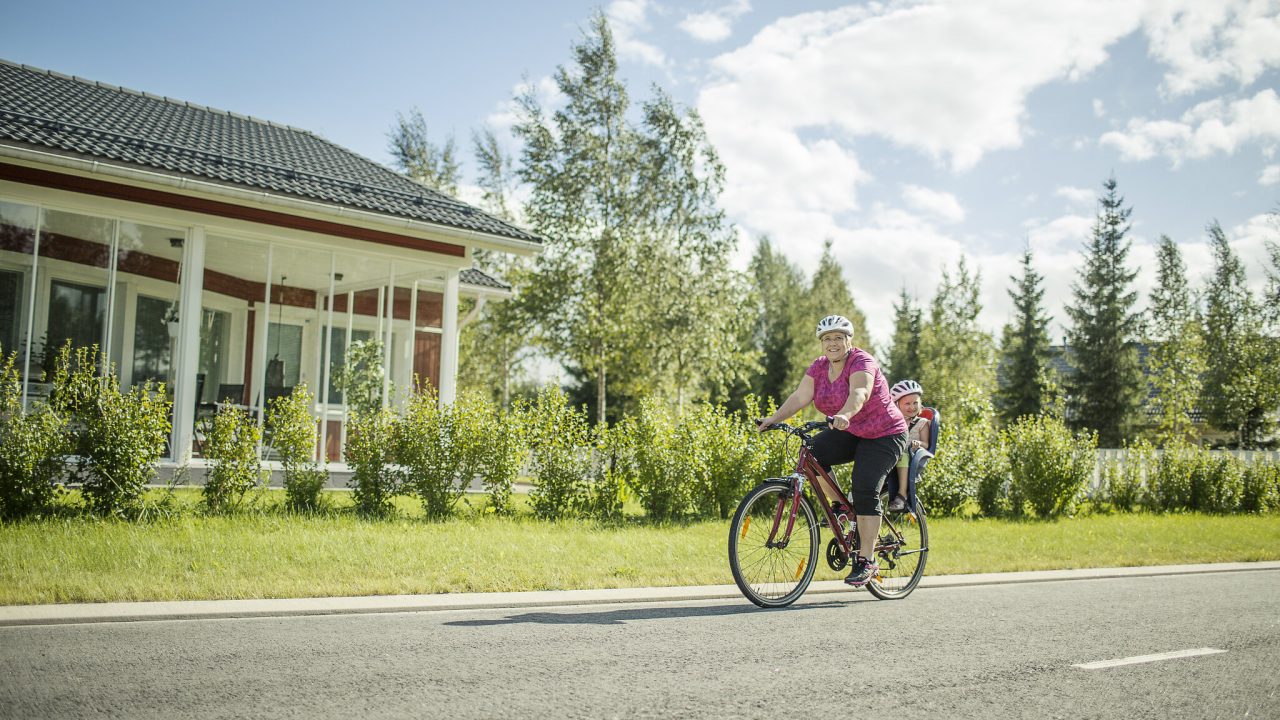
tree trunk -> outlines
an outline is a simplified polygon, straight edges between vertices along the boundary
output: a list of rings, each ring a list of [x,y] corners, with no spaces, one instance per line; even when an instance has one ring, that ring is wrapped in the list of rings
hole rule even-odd
[[[602,425],[606,423],[606,369],[602,360],[598,371],[597,386],[598,416],[598,423]]]

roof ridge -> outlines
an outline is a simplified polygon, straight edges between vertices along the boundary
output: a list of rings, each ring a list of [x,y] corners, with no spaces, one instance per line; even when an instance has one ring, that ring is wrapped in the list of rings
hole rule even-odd
[[[0,58],[0,64],[6,65],[94,87],[122,92],[162,102],[179,107],[186,107],[243,120],[273,128],[284,129],[309,135],[324,140],[319,136],[307,129],[218,108],[190,101],[177,99],[137,90],[123,86],[74,75],[69,75],[48,69]]]

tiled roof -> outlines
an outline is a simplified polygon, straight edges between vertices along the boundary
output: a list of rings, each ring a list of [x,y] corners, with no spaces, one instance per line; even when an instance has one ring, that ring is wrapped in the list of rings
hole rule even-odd
[[[474,286],[490,288],[501,290],[511,290],[512,286],[475,268],[469,268],[459,271],[459,282]]]
[[[175,176],[191,177],[508,238],[540,243],[539,237],[434,190],[304,130],[0,60],[0,140],[58,153],[137,166]]]

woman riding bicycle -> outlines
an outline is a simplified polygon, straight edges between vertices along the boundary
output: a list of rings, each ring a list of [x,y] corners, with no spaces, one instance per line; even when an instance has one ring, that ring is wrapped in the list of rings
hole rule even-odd
[[[758,429],[763,432],[771,425],[791,417],[811,403],[822,413],[832,417],[832,426],[815,437],[812,444],[813,457],[828,473],[833,465],[854,462],[849,499],[855,511],[860,541],[857,557],[845,582],[854,587],[864,586],[880,570],[875,560],[874,549],[880,526],[880,493],[886,477],[905,450],[907,439],[906,424],[900,411],[892,401],[888,384],[876,360],[869,353],[852,345],[853,324],[844,316],[830,315],[818,322],[817,333],[825,355],[814,361],[796,389],[775,413],[761,422]]]

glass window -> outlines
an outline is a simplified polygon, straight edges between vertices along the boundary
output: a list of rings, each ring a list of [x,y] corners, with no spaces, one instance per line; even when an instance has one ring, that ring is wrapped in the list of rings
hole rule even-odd
[[[267,399],[269,400],[279,394],[288,393],[299,381],[302,356],[302,325],[269,323],[268,333],[270,356],[267,363],[265,384],[267,388]]]
[[[19,338],[22,318],[20,312],[25,303],[23,301],[23,273],[0,270],[0,351],[6,355],[18,349]]]
[[[345,367],[346,345],[346,327],[334,327],[330,342],[330,357],[328,403],[333,404],[343,404],[342,394],[338,389],[336,383],[336,376],[339,369]],[[352,328],[350,342],[365,341],[373,338],[373,331]],[[321,332],[323,337],[326,329],[322,327]]]
[[[103,333],[106,311],[106,288],[55,280],[51,283],[47,331],[45,347],[55,352],[69,339],[73,347],[102,346]]]
[[[228,312],[205,309],[203,309],[200,333],[199,377],[204,379],[200,391],[199,403],[216,403],[220,383],[224,381],[227,372],[230,322]]]
[[[149,380],[168,383],[172,387],[172,378],[170,374],[173,342],[166,316],[172,302],[168,300],[139,295],[135,314],[132,380],[135,385]],[[172,331],[178,330],[176,320]]]

